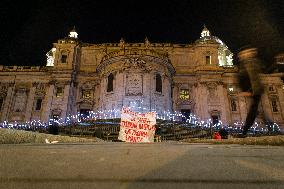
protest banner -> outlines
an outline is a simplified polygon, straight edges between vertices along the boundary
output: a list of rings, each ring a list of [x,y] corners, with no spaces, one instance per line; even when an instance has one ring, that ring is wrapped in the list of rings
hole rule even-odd
[[[156,127],[155,129],[156,119],[156,112],[139,113],[131,111],[128,107],[123,107],[121,113],[121,119],[120,130],[118,139],[126,142],[137,143],[150,142],[154,142],[154,138]]]

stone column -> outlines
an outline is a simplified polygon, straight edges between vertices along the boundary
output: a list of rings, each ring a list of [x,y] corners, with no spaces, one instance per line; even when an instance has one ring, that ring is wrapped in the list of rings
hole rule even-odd
[[[218,96],[220,96],[220,101],[221,113],[220,117],[222,122],[224,123],[222,124],[227,124],[231,122],[231,121],[230,117],[231,113],[228,100],[228,96],[226,88],[222,85],[218,85],[217,88],[218,94],[222,94]]]
[[[43,120],[46,124],[48,122],[52,109],[51,110],[52,104],[54,93],[54,85],[52,84],[50,84],[47,95],[45,97],[46,104],[45,105],[43,108],[43,112],[44,112],[42,115],[42,122]]]
[[[281,85],[276,89],[278,89],[277,92],[278,98],[279,96],[279,107],[278,107],[281,115],[281,119],[280,123],[281,122],[280,124],[283,129],[284,127],[284,90],[282,89],[282,85]]]
[[[260,102],[263,108],[264,118],[269,120],[272,121],[273,121],[273,117],[270,103],[269,94],[268,96],[267,92],[264,92],[261,98],[261,101]],[[279,99],[280,101],[280,98]]]
[[[155,86],[155,82],[154,84],[155,80],[155,74],[151,73],[149,79],[149,86],[150,84],[149,89],[150,89],[148,95],[149,93],[149,106],[150,104],[149,108],[149,112],[150,111],[154,110],[155,106],[155,100],[154,96]]]
[[[13,95],[14,91],[14,86],[9,86],[6,97],[5,98],[3,105],[2,112],[1,122],[6,121],[8,121],[9,115],[9,113],[11,110],[12,105],[13,101],[12,101],[14,94]]]
[[[179,91],[178,93],[179,84],[174,84],[173,89],[173,111],[177,111],[178,106],[177,108],[177,105],[178,97],[179,93],[178,95]]]
[[[169,96],[170,101],[169,102],[169,111],[173,111],[174,101],[173,92],[174,88],[173,84],[173,80],[171,80],[170,82],[169,80],[170,93],[168,94]],[[167,109],[166,111],[168,111]]]
[[[150,105],[151,101],[151,76],[152,78],[151,73],[145,73],[144,77],[143,78],[143,95],[144,99],[143,104],[144,108],[148,109],[146,110],[148,111],[150,110],[151,104]]]
[[[100,106],[100,99],[101,89],[101,85],[96,85],[95,87],[94,98],[95,102],[95,106],[93,107],[93,111],[95,111],[95,112],[99,110]]]
[[[171,90],[172,90],[171,87],[171,83],[169,78],[166,78],[166,84],[164,96],[166,104],[165,102],[165,106],[163,111],[171,110],[172,105]]]
[[[205,84],[198,84],[197,93],[196,98],[197,96],[196,106],[197,104],[197,110],[196,115],[202,120],[206,120],[210,118],[211,118],[208,111],[208,93],[207,88]]]
[[[32,115],[34,101],[35,93],[36,88],[35,87],[31,87],[33,88],[30,88],[30,91],[28,96],[26,108],[25,115],[25,121],[32,121],[30,120],[31,118],[31,113]]]
[[[125,87],[124,74],[122,73],[117,73],[116,75],[115,82],[114,91],[116,95],[115,94],[115,99],[113,99],[114,101],[115,107],[116,109],[120,109],[122,108],[123,100],[124,96],[125,98]]]
[[[69,101],[70,87],[69,83],[67,86],[66,84],[64,90],[64,94],[63,101],[61,107],[62,112],[61,113],[61,117],[64,121],[65,119],[68,115],[66,114],[68,114],[67,109],[68,111],[69,103],[68,105]]]
[[[102,111],[103,109],[104,111],[104,107],[103,107],[105,102],[105,98],[104,100],[105,95],[106,94],[104,94],[106,90],[105,91],[106,83],[105,85],[106,81],[106,79],[104,76],[101,80],[100,90],[100,94],[99,96],[100,98],[98,102],[99,102],[98,109]]]

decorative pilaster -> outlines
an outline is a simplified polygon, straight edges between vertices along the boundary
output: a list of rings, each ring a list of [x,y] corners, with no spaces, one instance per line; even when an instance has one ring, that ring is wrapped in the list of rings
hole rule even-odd
[[[67,111],[69,106],[68,102],[69,104],[69,97],[70,89],[70,85],[65,85],[64,90],[64,94],[63,101],[61,106],[62,114],[61,112],[61,117],[63,120],[68,116],[68,112]]]
[[[279,100],[279,110],[281,115],[282,125],[283,127],[284,125],[284,119],[283,121],[284,117],[284,92],[282,88],[282,85],[281,85],[277,88],[277,90],[278,88],[277,93]]]
[[[34,102],[35,92],[36,88],[34,87],[32,87],[29,92],[29,94],[27,102],[25,116],[25,120],[28,121],[31,119],[31,114],[33,110],[33,106]]]
[[[226,88],[225,89],[222,85],[218,85],[220,86],[217,86],[217,91],[220,97],[220,102],[223,102],[222,105],[220,103],[221,112],[222,112],[221,116],[221,120],[224,124],[228,124],[229,123],[231,119],[230,118],[231,113],[229,104],[227,96],[228,96]]]
[[[42,117],[44,122],[47,123],[49,119],[51,112],[52,114],[52,108],[51,110],[52,104],[52,103],[54,95],[54,84],[50,84],[47,95],[46,96],[46,104],[43,108],[44,115],[43,113]]]
[[[9,86],[8,89],[6,97],[4,101],[2,111],[1,122],[4,121],[8,121],[9,111],[9,110],[12,105],[13,94],[14,90],[14,86]]]

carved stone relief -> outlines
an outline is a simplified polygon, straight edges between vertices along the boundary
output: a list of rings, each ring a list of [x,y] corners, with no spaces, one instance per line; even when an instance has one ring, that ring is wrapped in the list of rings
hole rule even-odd
[[[0,97],[4,98],[5,97],[6,97],[8,89],[8,85],[1,85],[0,88]]]
[[[208,103],[213,104],[219,103],[220,101],[218,94],[217,87],[217,83],[213,82],[208,83],[206,84],[208,92]]]
[[[132,96],[130,95],[135,96],[142,95],[143,93],[143,76],[141,74],[137,73],[133,73],[126,76],[126,95],[128,96]]]
[[[36,88],[35,95],[37,96],[41,96],[41,97],[45,96],[46,92],[46,85],[43,83],[35,82],[31,85]]]
[[[14,106],[13,108],[14,112],[23,112],[25,110],[27,98],[27,90],[24,88],[19,88],[21,89],[17,89],[16,92],[15,97]]]
[[[149,72],[152,70],[151,66],[147,65],[145,61],[139,58],[128,58],[130,59],[126,59],[122,69],[125,70],[138,70],[142,71]]]

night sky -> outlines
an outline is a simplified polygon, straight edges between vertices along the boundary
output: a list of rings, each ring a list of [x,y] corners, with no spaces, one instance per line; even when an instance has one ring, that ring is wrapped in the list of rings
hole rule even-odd
[[[44,0],[28,1],[2,0],[0,10],[0,43],[1,41],[0,58],[0,65],[46,65],[46,52],[52,48],[52,43],[57,42],[58,39],[66,37],[75,24],[81,42],[92,43],[118,43],[121,37],[125,38],[126,42],[144,42],[145,36],[152,42],[178,43],[187,44],[191,43],[198,39],[204,23],[212,34],[220,38],[230,49],[236,55],[241,46],[250,45],[259,48],[260,54],[262,59],[267,65],[273,61],[273,56],[280,52],[284,52],[284,0],[198,0],[190,1],[180,0],[170,1],[166,0],[156,1],[138,1],[134,0],[130,1],[110,1],[106,0],[100,1],[90,0],[64,1],[60,0],[52,1]]]

